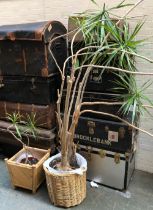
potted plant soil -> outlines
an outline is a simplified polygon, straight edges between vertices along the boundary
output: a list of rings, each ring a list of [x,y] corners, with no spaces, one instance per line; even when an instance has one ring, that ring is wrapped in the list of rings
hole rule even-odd
[[[7,128],[8,132],[19,142],[23,145],[23,147],[19,152],[9,159],[5,159],[6,165],[8,169],[11,181],[12,186],[15,188],[15,187],[19,187],[31,190],[34,194],[38,188],[45,178],[45,175],[43,169],[43,163],[50,155],[50,150],[39,149],[37,148],[29,147],[29,137],[32,136],[35,138],[37,137],[37,130],[35,124],[35,116],[33,113],[30,117],[30,115],[27,115],[27,117],[24,122],[21,116],[19,113],[13,113],[12,115],[8,115],[8,120],[11,121],[11,125]],[[27,146],[23,141],[23,137],[26,136],[27,138]]]
[[[143,1],[141,0],[134,4],[124,4],[125,1],[123,1],[115,7],[107,9],[105,4],[101,11],[88,11],[84,13],[81,13],[81,18],[75,18],[78,28],[69,34],[73,35],[71,39],[71,54],[65,62],[63,69],[60,68],[56,60],[54,59],[61,74],[62,82],[60,90],[58,92],[57,108],[58,134],[61,148],[61,152],[44,162],[44,168],[46,175],[47,185],[50,199],[54,205],[66,207],[74,206],[79,204],[86,198],[86,175],[87,165],[86,161],[83,157],[76,153],[76,146],[74,143],[74,137],[75,131],[80,115],[88,112],[111,117],[125,123],[133,128],[153,136],[153,135],[143,129],[137,127],[135,123],[137,112],[142,113],[142,110],[146,110],[148,105],[143,104],[144,100],[149,103],[149,108],[153,108],[152,103],[147,97],[144,97],[143,92],[150,84],[146,83],[142,87],[138,89],[134,75],[145,75],[146,74],[153,75],[153,73],[143,73],[138,72],[135,66],[135,57],[137,56],[145,60],[149,61],[149,59],[137,54],[136,48],[143,40],[134,41],[135,37],[141,28],[143,24],[138,23],[132,32],[129,31],[126,16],[138,5]],[[89,76],[94,68],[100,69],[101,75],[105,72],[110,71],[116,74],[117,79],[114,81],[116,85],[117,89],[115,87],[114,91],[119,91],[118,98],[118,101],[115,103],[99,101],[93,102],[83,102],[84,93]],[[120,110],[125,116],[130,110],[133,106],[132,124],[116,115],[101,111],[98,111],[90,109],[83,109],[84,107],[96,105],[101,105],[99,104],[112,106],[115,105],[122,105]],[[113,11],[124,7],[129,6],[130,8],[123,17],[121,17],[115,22],[111,16]],[[74,52],[74,43],[77,44],[76,38],[81,31],[83,38],[83,46]],[[71,69],[68,75],[66,77],[65,75],[67,63],[71,59]],[[62,96],[65,92],[64,108],[63,115],[61,112]],[[50,42],[49,49],[52,43],[56,38]],[[119,27],[122,20],[123,27]],[[53,54],[50,49],[51,56],[54,58]],[[125,93],[119,90],[125,89]]]

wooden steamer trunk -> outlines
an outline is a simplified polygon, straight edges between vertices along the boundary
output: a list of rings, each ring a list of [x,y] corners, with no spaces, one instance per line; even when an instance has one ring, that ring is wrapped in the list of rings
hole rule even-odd
[[[102,69],[95,68],[94,67],[89,75],[85,89],[86,92],[100,93],[111,94],[116,92],[114,91],[116,87],[115,81],[117,81],[122,82],[118,75],[113,73],[109,70],[104,71],[101,75]],[[86,68],[83,68],[82,71],[79,81],[80,83],[86,71]],[[71,64],[69,64],[70,66],[67,68],[66,73],[68,75],[70,75],[71,67]],[[124,93],[128,93],[127,92],[125,89],[121,89],[117,92],[122,94]],[[76,74],[77,76],[77,73]]]
[[[11,182],[13,187],[19,187],[31,190],[34,194],[38,188],[43,181],[44,181],[45,177],[43,166],[44,161],[48,159],[50,155],[50,150],[46,150],[35,148],[27,147],[28,152],[29,151],[39,160],[37,164],[31,165],[20,163],[19,163],[16,161],[19,156],[25,152],[25,149],[20,150],[18,153],[11,158],[5,160],[10,176]]]
[[[48,105],[38,105],[32,104],[14,103],[12,102],[0,101],[0,120],[8,121],[7,120],[7,116],[8,114],[12,114],[15,112],[20,114],[22,118],[22,120],[24,120],[26,119],[26,115],[29,114],[29,116],[32,112],[35,113],[36,126],[39,127],[48,129],[52,129],[55,128],[56,124],[56,118],[55,114],[56,106],[55,102],[52,103]]]
[[[133,145],[136,140],[136,136],[137,134],[136,130],[131,128],[131,127],[115,118],[108,116],[95,114],[95,113],[87,112],[80,116],[76,129],[75,134],[75,142],[78,144],[100,148],[112,151],[121,152],[131,151]],[[92,105],[92,110],[96,111],[109,113],[119,117],[131,123],[132,123],[132,111],[130,111],[128,115],[123,115],[119,112],[121,105],[111,105],[99,104],[101,105],[95,104],[97,105]],[[102,102],[108,101],[112,103],[117,102],[115,94],[110,94],[94,92],[84,92],[83,102],[93,102],[97,101]],[[62,108],[64,110],[65,90],[63,94],[62,104],[63,104]],[[89,106],[83,105],[81,111],[89,109]],[[72,105],[72,111],[74,108]],[[76,94],[77,96],[77,91]]]
[[[18,76],[0,76],[0,100],[10,102],[11,102],[40,105],[48,105],[56,101],[57,97],[57,88],[58,90],[60,83],[59,76],[56,72],[56,74],[53,74],[48,77],[44,77]]]
[[[48,47],[49,41],[55,37],[66,33],[66,29],[60,22],[56,21],[50,21],[48,22],[41,22],[12,25],[0,26],[0,58],[1,56],[0,64],[0,68],[1,72],[0,75],[5,76],[16,75],[48,77],[54,73],[57,73],[57,68],[55,63],[49,52]],[[60,67],[62,67],[64,62],[67,55],[66,41],[65,37],[57,39],[51,44],[51,49]]]
[[[124,123],[107,120],[85,117],[80,117],[76,130],[75,135],[75,142],[78,144],[89,146],[93,146],[94,147],[111,151],[122,152],[131,151],[133,145],[136,140],[136,132]]]
[[[50,129],[37,128],[37,137],[35,138],[31,135],[29,135],[29,146],[38,148],[45,149],[51,148],[51,154],[54,154],[56,149],[56,138],[55,129],[50,130]],[[0,147],[1,147],[4,154],[9,157],[13,155],[20,150],[22,145],[17,141],[16,140],[7,130],[8,127],[11,126],[11,123],[5,121],[1,121],[0,119]],[[23,141],[26,145],[28,144],[28,140],[26,136],[23,136]],[[25,130],[26,129],[25,125],[24,127],[23,125],[23,130],[25,126]]]

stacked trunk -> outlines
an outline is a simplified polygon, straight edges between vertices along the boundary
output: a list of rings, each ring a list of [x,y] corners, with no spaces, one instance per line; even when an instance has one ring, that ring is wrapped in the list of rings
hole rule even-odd
[[[122,190],[126,189],[129,183],[129,181],[134,170],[135,156],[135,151],[136,131],[130,127],[126,124],[112,117],[95,114],[89,112],[80,117],[76,130],[75,135],[75,141],[78,146],[80,153],[85,156],[88,161],[88,165],[87,178],[94,181],[104,185]],[[94,68],[90,74],[87,83],[83,99],[84,102],[106,101],[111,102],[117,102],[117,95],[114,95],[112,90],[115,86],[114,82],[116,76],[110,71],[105,71],[102,75],[100,69]],[[119,113],[120,105],[115,105],[111,106],[105,105],[94,105],[91,107],[87,106],[83,106],[83,109],[92,109],[101,112],[109,113],[120,117],[131,123],[132,121],[132,111],[127,117],[123,116]],[[80,32],[76,37],[76,41],[73,45],[74,54],[79,48],[80,50],[79,46],[83,46],[83,37]],[[75,23],[73,18],[69,18],[69,27],[68,32],[73,31],[76,27]],[[71,44],[72,38],[72,33],[69,37],[69,50]],[[70,68],[67,69],[67,74],[70,74],[71,66],[70,63]],[[85,68],[82,71],[84,75]],[[80,81],[82,79],[80,76]],[[69,52],[70,55],[70,49]]]
[[[7,114],[12,114],[13,112],[20,113],[24,121],[27,114],[35,113],[36,117],[36,122],[39,133],[37,140],[30,138],[31,145],[43,148],[48,148],[52,145],[53,148],[55,137],[54,130],[56,125],[55,114],[57,94],[57,90],[60,84],[60,78],[59,73],[53,58],[49,52],[48,45],[49,47],[49,41],[56,37],[66,33],[65,27],[60,22],[54,21],[49,22],[44,22],[30,23],[15,25],[0,26],[0,143],[18,144],[7,132],[7,128],[10,124],[7,122]],[[66,41],[64,37],[61,37],[53,42],[50,48],[54,55],[60,67],[62,67],[67,54]]]

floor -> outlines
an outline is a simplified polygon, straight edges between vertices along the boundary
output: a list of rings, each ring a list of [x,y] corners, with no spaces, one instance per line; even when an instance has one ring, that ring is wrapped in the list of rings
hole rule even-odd
[[[78,206],[68,209],[81,210],[153,210],[153,174],[149,174],[144,172],[139,171],[135,171],[134,176],[126,193],[119,192],[102,186],[100,186],[97,188],[91,188],[88,182],[87,185],[87,197],[83,203]],[[39,188],[36,194],[32,194],[30,191],[17,188],[15,191],[11,187],[9,177],[3,160],[0,160],[0,210],[18,210],[16,209],[23,210],[51,210],[60,209],[62,208],[55,207],[50,203],[45,183]]]

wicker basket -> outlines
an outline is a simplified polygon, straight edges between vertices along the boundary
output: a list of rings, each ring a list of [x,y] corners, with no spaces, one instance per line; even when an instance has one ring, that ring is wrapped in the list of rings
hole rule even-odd
[[[86,170],[84,170],[82,175],[73,173],[71,174],[64,173],[60,174],[56,174],[52,173],[45,167],[44,168],[45,172],[48,191],[50,199],[52,203],[53,204],[57,206],[68,207],[74,206],[79,204],[85,199],[86,195]]]

